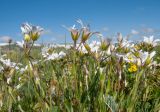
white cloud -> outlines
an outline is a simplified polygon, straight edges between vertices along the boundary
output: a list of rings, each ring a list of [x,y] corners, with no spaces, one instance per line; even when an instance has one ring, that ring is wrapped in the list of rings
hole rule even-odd
[[[136,30],[132,29],[131,32],[131,34],[136,35],[140,33]]]
[[[7,42],[11,39],[13,38],[9,36],[1,36],[0,39],[0,41],[5,42]]]

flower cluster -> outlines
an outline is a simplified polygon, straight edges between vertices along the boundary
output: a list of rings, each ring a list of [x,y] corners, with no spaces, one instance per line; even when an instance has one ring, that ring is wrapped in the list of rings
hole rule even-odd
[[[29,40],[35,41],[39,38],[41,33],[42,33],[43,30],[44,29],[39,26],[35,26],[28,23],[24,23],[24,25],[23,23],[21,27],[22,33],[24,36],[24,40],[27,42],[31,41]]]

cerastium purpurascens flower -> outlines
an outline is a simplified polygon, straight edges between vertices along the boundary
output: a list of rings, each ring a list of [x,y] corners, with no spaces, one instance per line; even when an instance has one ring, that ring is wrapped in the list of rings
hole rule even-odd
[[[67,29],[71,34],[72,39],[74,42],[74,48],[76,48],[76,45],[80,35],[80,31],[77,27],[76,29],[76,25],[73,25],[73,26],[69,28],[64,25],[62,26]]]
[[[37,41],[41,34],[44,29],[39,26],[37,26],[27,23],[25,23],[21,25],[21,30],[24,37],[24,42],[25,40],[24,47],[23,46],[25,53],[26,56],[29,60],[32,66],[32,64],[30,57],[31,58],[32,58],[30,54],[30,52],[33,46],[35,41]]]

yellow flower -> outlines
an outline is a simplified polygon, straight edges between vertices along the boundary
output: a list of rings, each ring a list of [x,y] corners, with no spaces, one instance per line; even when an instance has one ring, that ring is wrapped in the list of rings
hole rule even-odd
[[[27,34],[24,35],[24,40],[27,42],[29,42],[31,38],[29,38],[31,37]]]
[[[130,63],[130,68],[129,66],[128,70],[130,73],[136,72],[138,68],[137,67],[136,65],[132,63],[131,65]]]

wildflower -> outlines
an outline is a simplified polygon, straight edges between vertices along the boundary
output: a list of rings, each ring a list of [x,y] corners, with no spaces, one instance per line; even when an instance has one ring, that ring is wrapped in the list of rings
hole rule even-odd
[[[31,39],[29,35],[27,34],[24,35],[24,40],[27,42],[29,42]]]
[[[145,66],[143,65],[147,66],[151,64],[154,56],[155,56],[156,52],[154,51],[150,53],[148,52],[137,51],[132,53],[131,52],[126,54],[127,55],[119,55],[117,54],[118,57],[123,57],[123,60],[127,62],[128,63],[135,63],[139,66]]]
[[[49,50],[50,52],[51,47],[46,46],[42,48],[41,51],[43,57],[46,58],[49,54]]]
[[[10,59],[6,59],[0,58],[0,62],[2,62],[4,66],[5,64],[6,67],[15,68],[17,71],[19,68],[17,65],[16,67],[17,63],[11,62]],[[19,65],[21,64],[19,63],[18,63]]]
[[[52,53],[50,56],[49,54],[46,60],[53,60],[62,58],[67,55],[62,51],[58,53]]]
[[[16,44],[17,45],[22,48],[24,47],[24,41],[21,42],[17,41]]]
[[[125,39],[124,39],[121,44],[121,47],[128,48],[133,48],[134,46],[133,42],[132,44],[131,41],[129,41]]]
[[[93,34],[99,34],[99,32],[91,32],[89,26],[85,26],[81,20],[80,19],[76,21],[80,24],[81,24],[82,28],[82,36],[81,40],[84,44],[85,42],[85,41],[89,39]]]
[[[34,42],[35,41],[39,38],[41,33],[43,30],[44,29],[39,26],[34,26],[30,24],[26,23],[24,23],[23,25],[22,23],[21,30],[24,36],[24,40],[28,42],[28,40],[29,42],[31,38]]]
[[[134,45],[134,50],[135,50],[137,51],[141,49],[140,46],[141,45]]]
[[[103,51],[107,50],[108,47],[110,43],[106,40],[102,40],[101,42],[100,49]]]
[[[81,44],[78,50],[79,50],[81,55],[82,54],[88,53],[87,49],[85,48],[86,47]]]
[[[74,27],[76,26],[74,24],[73,26],[70,30],[73,41],[77,41],[79,37],[80,33],[80,31]]]
[[[91,49],[92,52],[96,52],[96,54],[99,50],[100,46],[100,42],[96,41],[92,41],[89,45]]]
[[[129,68],[128,69],[129,72],[132,73],[137,71],[137,66],[135,64],[131,63]]]
[[[82,42],[85,42],[92,34],[88,28],[84,27],[83,29],[82,36]]]
[[[148,37],[144,36],[144,40],[143,41],[148,44],[153,46],[154,48],[156,46],[159,41],[160,43],[160,39],[155,39],[154,41],[154,36],[152,36]]]
[[[145,64],[147,65],[151,64],[152,58],[155,56],[156,52],[154,51],[149,54],[148,55],[147,60],[146,58]]]
[[[21,67],[19,71],[22,75],[26,70],[27,72],[27,66],[24,67],[26,68]]]
[[[86,43],[82,44],[84,45],[81,44],[78,50],[81,52],[79,53],[84,53],[93,52],[91,53],[95,52],[93,53],[98,53],[100,46],[100,42],[96,41],[92,41],[92,42],[88,44]]]

